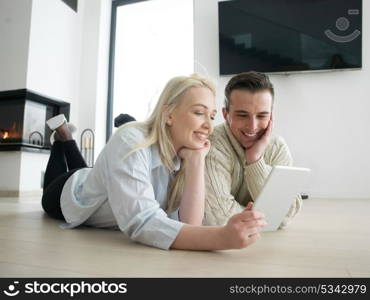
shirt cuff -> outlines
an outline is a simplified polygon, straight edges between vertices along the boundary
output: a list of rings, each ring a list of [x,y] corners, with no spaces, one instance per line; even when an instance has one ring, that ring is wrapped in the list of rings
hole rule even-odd
[[[265,162],[263,156],[259,159],[259,160],[251,164],[245,164],[245,174],[247,177],[245,178],[251,177],[259,179],[261,179],[264,181],[269,174],[272,168],[268,165]]]
[[[252,164],[244,166],[244,174],[248,189],[253,200],[254,201],[255,201],[263,187],[267,178],[269,175],[271,171],[272,167],[266,164],[263,157],[259,159],[259,160]]]
[[[173,220],[168,218],[166,218],[165,223],[166,223],[164,227],[163,225],[165,224],[157,224],[160,226],[157,227],[158,235],[152,242],[151,245],[158,248],[165,250],[169,250],[171,246],[175,240],[179,232],[184,224],[178,221]],[[145,244],[149,244],[151,243],[147,243]]]

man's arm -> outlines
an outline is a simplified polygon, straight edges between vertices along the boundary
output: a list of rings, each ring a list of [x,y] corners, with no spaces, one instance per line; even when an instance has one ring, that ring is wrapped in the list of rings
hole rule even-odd
[[[265,182],[271,171],[273,166],[277,165],[286,166],[291,166],[293,162],[292,157],[288,148],[286,144],[282,138],[276,137],[267,148],[263,156],[257,161],[251,164],[245,164],[244,169],[244,175],[251,197],[255,201],[264,186]]]
[[[206,158],[205,165],[206,169],[205,176],[206,191],[205,212],[203,223],[203,225],[222,225],[226,224],[229,218],[235,214],[242,212],[246,208],[239,204],[231,193],[233,160],[230,156],[222,152],[215,147],[212,147]]]

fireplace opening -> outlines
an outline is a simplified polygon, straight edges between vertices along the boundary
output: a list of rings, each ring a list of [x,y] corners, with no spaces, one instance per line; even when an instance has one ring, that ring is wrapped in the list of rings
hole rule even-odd
[[[69,118],[69,111],[70,107],[69,103],[49,98],[41,95],[29,90],[23,89],[10,91],[0,92],[0,151],[18,150],[39,151],[51,149],[50,139],[51,131],[46,125],[46,120],[58,114],[63,113]]]

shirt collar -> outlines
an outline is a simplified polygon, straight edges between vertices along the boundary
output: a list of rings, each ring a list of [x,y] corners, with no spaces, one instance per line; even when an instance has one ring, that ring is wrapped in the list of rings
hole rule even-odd
[[[152,162],[152,167],[153,169],[164,165],[159,154],[158,144],[154,144],[152,146],[151,144]],[[180,169],[181,163],[181,159],[177,156],[176,156],[173,161],[174,165],[173,171],[172,169],[171,172],[177,171]]]
[[[172,171],[175,172],[177,172],[180,168],[181,164],[181,160],[176,154],[176,157],[174,159],[174,167]]]
[[[151,145],[152,163],[152,168],[154,168],[158,167],[163,164],[162,163],[159,153],[158,146],[156,144],[152,144],[154,145]]]

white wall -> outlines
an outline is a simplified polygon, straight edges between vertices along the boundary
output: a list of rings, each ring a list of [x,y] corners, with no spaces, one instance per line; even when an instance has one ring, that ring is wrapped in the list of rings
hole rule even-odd
[[[0,90],[7,90],[27,88],[50,97],[66,101],[71,103],[71,119],[77,121],[78,115],[78,95],[80,62],[80,49],[81,45],[80,34],[81,13],[76,13],[60,0],[6,0],[0,2],[0,30],[1,36],[0,67]],[[0,174],[0,190],[3,194],[8,192],[13,195],[17,192],[40,192],[41,171],[45,169],[48,158],[47,154],[24,152],[0,152],[1,169]]]
[[[309,167],[314,171],[309,192],[312,197],[358,198],[370,198],[370,140],[367,132],[370,127],[370,119],[368,115],[370,109],[369,93],[367,87],[370,76],[370,42],[369,35],[363,34],[363,69],[359,71],[349,71],[318,73],[306,73],[286,75],[274,75],[270,76],[276,90],[275,133],[282,135],[287,141],[295,159],[295,165]],[[217,0],[194,0],[195,22],[194,30],[195,38],[195,71],[206,74],[200,64],[204,66],[211,77],[215,79],[218,84],[218,93],[217,100],[219,111],[222,106],[224,86],[231,77],[227,76],[219,77],[218,48],[218,13]],[[367,32],[370,28],[370,1],[363,1],[363,32]],[[222,121],[221,114],[218,114],[217,123]]]
[[[0,194],[2,194],[6,191],[10,191],[14,192],[19,190],[20,182],[20,172],[21,152],[13,151],[1,151],[0,154]]]
[[[27,88],[53,98],[71,103],[71,109],[70,114],[72,123],[78,121],[78,97],[79,77],[80,55],[80,30],[81,12],[77,13],[60,0],[32,0],[32,11],[30,35],[30,39],[27,80]]]
[[[0,1],[0,85],[0,91],[25,88],[26,84],[27,66],[29,43],[29,37],[31,17],[31,10],[32,0],[14,0],[10,1],[6,1]]]
[[[19,187],[20,194],[27,192],[37,192],[41,193],[42,187],[41,188],[42,176],[42,172],[44,172],[48,161],[49,155],[48,153],[38,153],[24,152],[20,152],[21,154],[20,164]]]
[[[106,143],[106,125],[108,86],[109,59],[110,39],[111,14],[112,2],[111,0],[100,0],[101,6],[100,5],[99,32],[99,46],[97,54],[98,59],[97,66],[97,82],[96,99],[95,122],[95,160]]]
[[[46,153],[38,153],[15,151],[0,151],[0,197],[5,196],[10,196],[14,197],[18,195],[41,195],[41,190],[42,172],[45,171],[49,155]]]
[[[70,8],[60,0],[8,0],[0,2],[0,28],[1,40],[0,63],[0,90],[9,90],[18,88],[27,88],[50,97],[71,103],[70,119],[80,130],[74,135],[78,143],[80,132],[87,127],[95,130],[96,142],[96,148],[95,153],[99,153],[105,142],[106,106],[107,93],[109,41],[111,0],[79,0],[77,13]],[[22,193],[32,191],[40,191],[41,172],[46,166],[48,155],[33,153],[16,153],[7,154],[3,152],[0,156],[1,167],[0,174],[0,191],[13,192],[18,191]],[[12,170],[11,176],[7,176],[4,170]]]
[[[80,73],[79,91],[78,98],[80,108],[80,112],[78,116],[78,136],[84,129],[89,128],[95,132],[95,159],[105,144],[106,130],[106,117],[108,78],[109,49],[110,29],[111,0],[85,0],[78,3],[81,5],[82,20],[81,29],[81,50]]]

